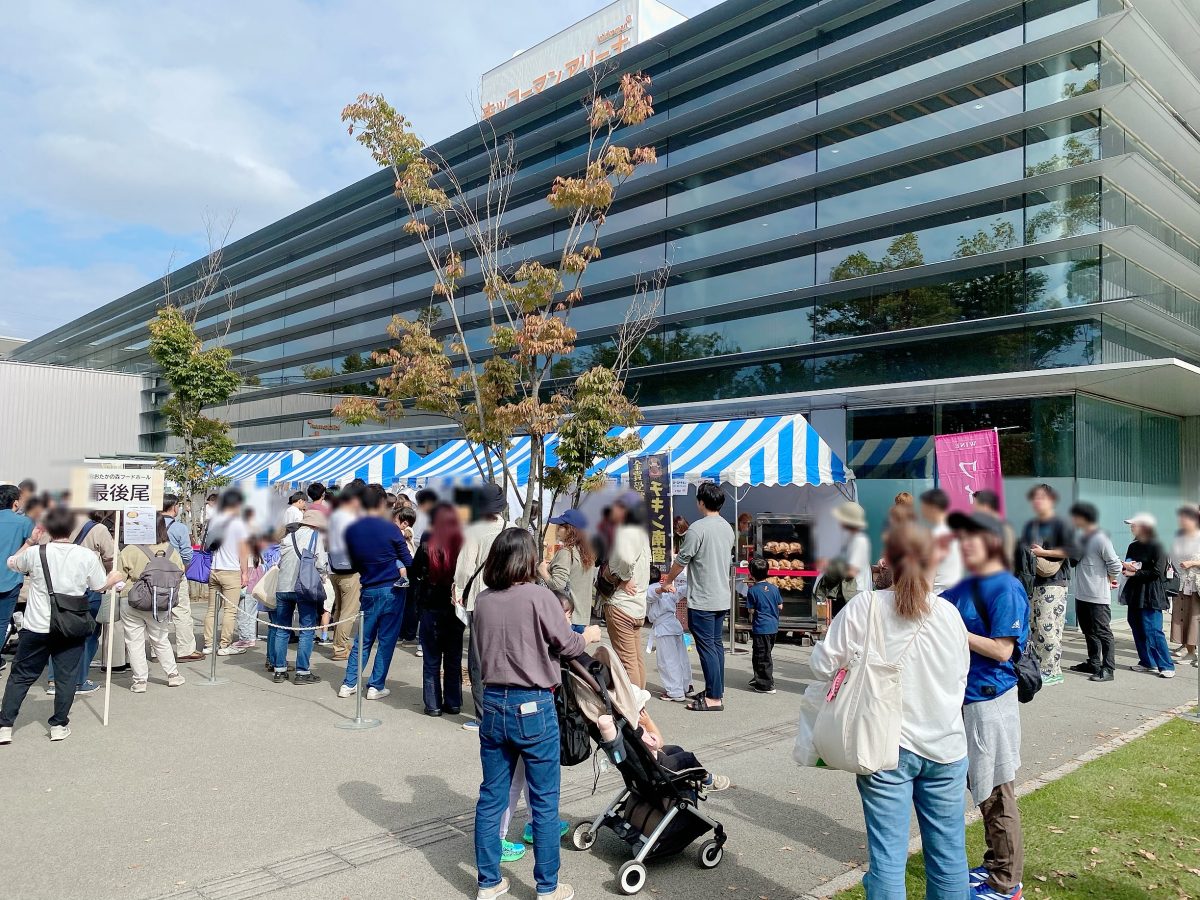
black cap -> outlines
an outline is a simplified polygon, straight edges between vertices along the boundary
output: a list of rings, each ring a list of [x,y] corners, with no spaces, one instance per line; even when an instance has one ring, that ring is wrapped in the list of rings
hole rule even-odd
[[[494,483],[485,483],[479,490],[479,512],[483,515],[501,515],[508,509],[508,505],[504,490],[498,485]]]
[[[982,511],[972,513],[954,512],[947,517],[947,523],[951,529],[958,531],[975,532],[986,532],[1003,538],[1004,532],[1001,520],[997,517]]]

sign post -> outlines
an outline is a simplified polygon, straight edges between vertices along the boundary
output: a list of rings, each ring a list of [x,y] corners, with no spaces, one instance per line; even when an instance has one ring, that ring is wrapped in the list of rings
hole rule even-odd
[[[649,515],[649,532],[651,551],[651,563],[665,569],[672,559],[671,537],[672,533],[672,508],[669,453],[659,453],[631,458],[629,464],[630,489],[643,496]]]
[[[161,509],[163,493],[163,471],[156,469],[78,468],[72,471],[71,490],[72,503],[76,508],[116,511],[112,572],[116,571],[122,536],[126,543],[144,542],[149,521],[149,533],[153,535],[157,513]],[[109,590],[109,620],[105,624],[105,689],[102,725],[107,727],[110,707],[112,656],[118,597],[115,586]]]

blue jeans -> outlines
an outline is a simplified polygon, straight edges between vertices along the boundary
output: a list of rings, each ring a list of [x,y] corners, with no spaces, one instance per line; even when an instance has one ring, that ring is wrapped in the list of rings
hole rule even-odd
[[[21,587],[18,583],[18,586],[6,591],[0,591],[0,647],[7,639],[11,622],[20,594]]]
[[[915,805],[921,836],[926,872],[926,900],[964,900],[970,896],[964,822],[964,798],[968,765],[967,758],[948,764],[936,763],[901,747],[897,769],[856,777],[864,811],[869,851],[869,870],[863,881],[868,900],[906,900],[905,873],[908,854],[911,812]]]
[[[360,601],[363,618],[363,639],[362,646],[364,671],[373,645],[377,644],[373,665],[367,684],[369,688],[383,689],[385,685],[387,675],[395,649],[403,616],[406,591],[394,590],[390,584],[362,588]],[[352,635],[352,640],[344,682],[347,687],[355,687],[358,682],[358,638],[356,630]]]
[[[726,611],[709,611],[688,608],[688,622],[689,630],[693,635],[705,682],[705,696],[713,700],[722,700],[724,685],[724,667],[723,624]]]
[[[88,679],[90,666],[98,650],[102,632],[103,624],[98,621],[92,633],[84,640],[76,681],[77,687],[82,687]],[[85,596],[88,600],[89,610],[94,619],[97,616],[103,601],[103,593],[86,588]],[[56,674],[53,659],[49,660],[47,671],[49,681],[59,682]]]
[[[419,633],[423,656],[423,700],[425,710],[430,712],[447,709],[462,709],[462,669],[464,625],[452,609],[422,609],[420,613]]]
[[[1163,630],[1163,614],[1161,610],[1130,606],[1127,614],[1139,660],[1139,664],[1148,668],[1170,671],[1176,669]]]
[[[299,631],[296,670],[297,674],[310,672],[310,663],[315,634],[312,628],[318,624],[322,605],[314,601],[300,601],[294,592],[283,592],[276,595],[276,608],[271,613],[271,620],[276,625],[292,627],[294,612],[298,611],[300,627],[307,630]],[[287,654],[290,632],[281,628],[270,628],[268,636],[268,660],[276,671],[287,671]]]
[[[479,733],[483,777],[475,817],[475,850],[479,887],[488,888],[501,882],[499,828],[502,817],[508,806],[511,783],[518,758],[524,762],[534,841],[535,864],[533,871],[538,894],[551,893],[557,888],[560,865],[560,835],[558,814],[561,771],[558,722],[552,692],[544,689],[486,687],[484,692],[482,720]],[[519,707],[527,703],[536,704],[533,712],[522,715]]]

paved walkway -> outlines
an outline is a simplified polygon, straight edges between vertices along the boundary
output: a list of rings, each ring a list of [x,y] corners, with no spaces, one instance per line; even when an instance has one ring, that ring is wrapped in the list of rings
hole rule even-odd
[[[275,685],[264,675],[262,650],[218,661],[227,685],[199,688],[207,664],[185,666],[189,685],[169,691],[154,670],[148,694],[130,695],[127,678],[116,678],[110,728],[100,728],[102,694],[77,700],[70,740],[51,746],[44,723],[51,701],[32,690],[12,745],[0,750],[5,825],[0,857],[5,896],[32,900],[85,897],[91,900],[220,900],[396,897],[438,900],[474,894],[471,817],[479,776],[476,737],[449,720],[420,715],[419,659],[399,650],[387,699],[365,705],[384,725],[368,732],[344,732],[333,725],[353,711],[353,701],[334,697],[341,670],[321,655],[313,667],[326,681],[314,686]],[[862,815],[851,776],[796,767],[790,757],[799,694],[808,678],[807,651],[784,645],[776,650],[780,693],[763,697],[741,687],[749,678],[748,654],[729,658],[727,712],[702,716],[653,700],[653,711],[669,740],[695,750],[703,762],[731,777],[736,787],[711,799],[706,811],[723,822],[730,836],[724,863],[715,871],[701,871],[692,852],[651,866],[645,896],[658,898],[713,897],[784,900],[801,896],[865,860]],[[1023,709],[1025,781],[1196,696],[1196,670],[1188,666],[1173,682],[1124,671],[1113,684],[1096,685],[1074,675]],[[620,841],[606,832],[589,854],[563,850],[563,874],[582,898],[616,896],[615,871],[628,854]],[[592,766],[588,764],[564,771],[564,818],[592,817],[618,786],[614,772],[601,776],[594,796]],[[532,857],[506,867],[516,899],[533,900]],[[1080,661],[1083,641],[1068,636],[1066,664]],[[1119,662],[1131,662],[1131,645],[1123,640]]]

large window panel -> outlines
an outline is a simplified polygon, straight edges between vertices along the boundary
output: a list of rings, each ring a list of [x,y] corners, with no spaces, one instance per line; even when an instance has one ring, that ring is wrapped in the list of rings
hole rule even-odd
[[[726,266],[701,269],[681,275],[672,275],[666,291],[665,311],[671,314],[757,298],[810,286],[814,283],[813,256],[805,248],[766,255]]]
[[[1100,248],[1096,246],[1057,253],[1030,257],[1027,262],[1025,302],[1022,311],[1033,311],[1077,306],[1097,302],[1100,298]]]
[[[815,208],[810,191],[793,196],[755,205],[751,211],[759,214],[748,218],[745,210],[719,217],[702,220],[668,231],[667,260],[671,266],[740,248],[800,234],[815,227]]]
[[[671,183],[668,190],[667,213],[672,216],[700,208],[720,201],[738,197],[812,174],[816,171],[816,156],[812,139],[806,139],[734,163]]]
[[[722,149],[744,143],[755,137],[790,126],[813,116],[816,110],[815,89],[810,85],[796,91],[778,97],[670,138],[668,142],[667,163],[676,165]]]
[[[1100,129],[1100,113],[1088,113],[1028,128],[1025,135],[1026,149],[1025,174],[1029,177],[1088,163],[1101,158]]]
[[[1032,192],[1026,195],[1025,243],[1029,244],[1097,232],[1100,226],[1100,179],[1093,178],[1067,184],[1055,186],[1039,192]]]
[[[1018,180],[1022,177],[1022,151],[1019,136],[1007,135],[871,173],[816,191],[818,227],[837,224],[956,195],[962,192],[965,186],[976,189]]]
[[[818,169],[825,170],[996,120],[1023,111],[1022,70],[1016,69],[901,106],[822,134],[818,144]]]

